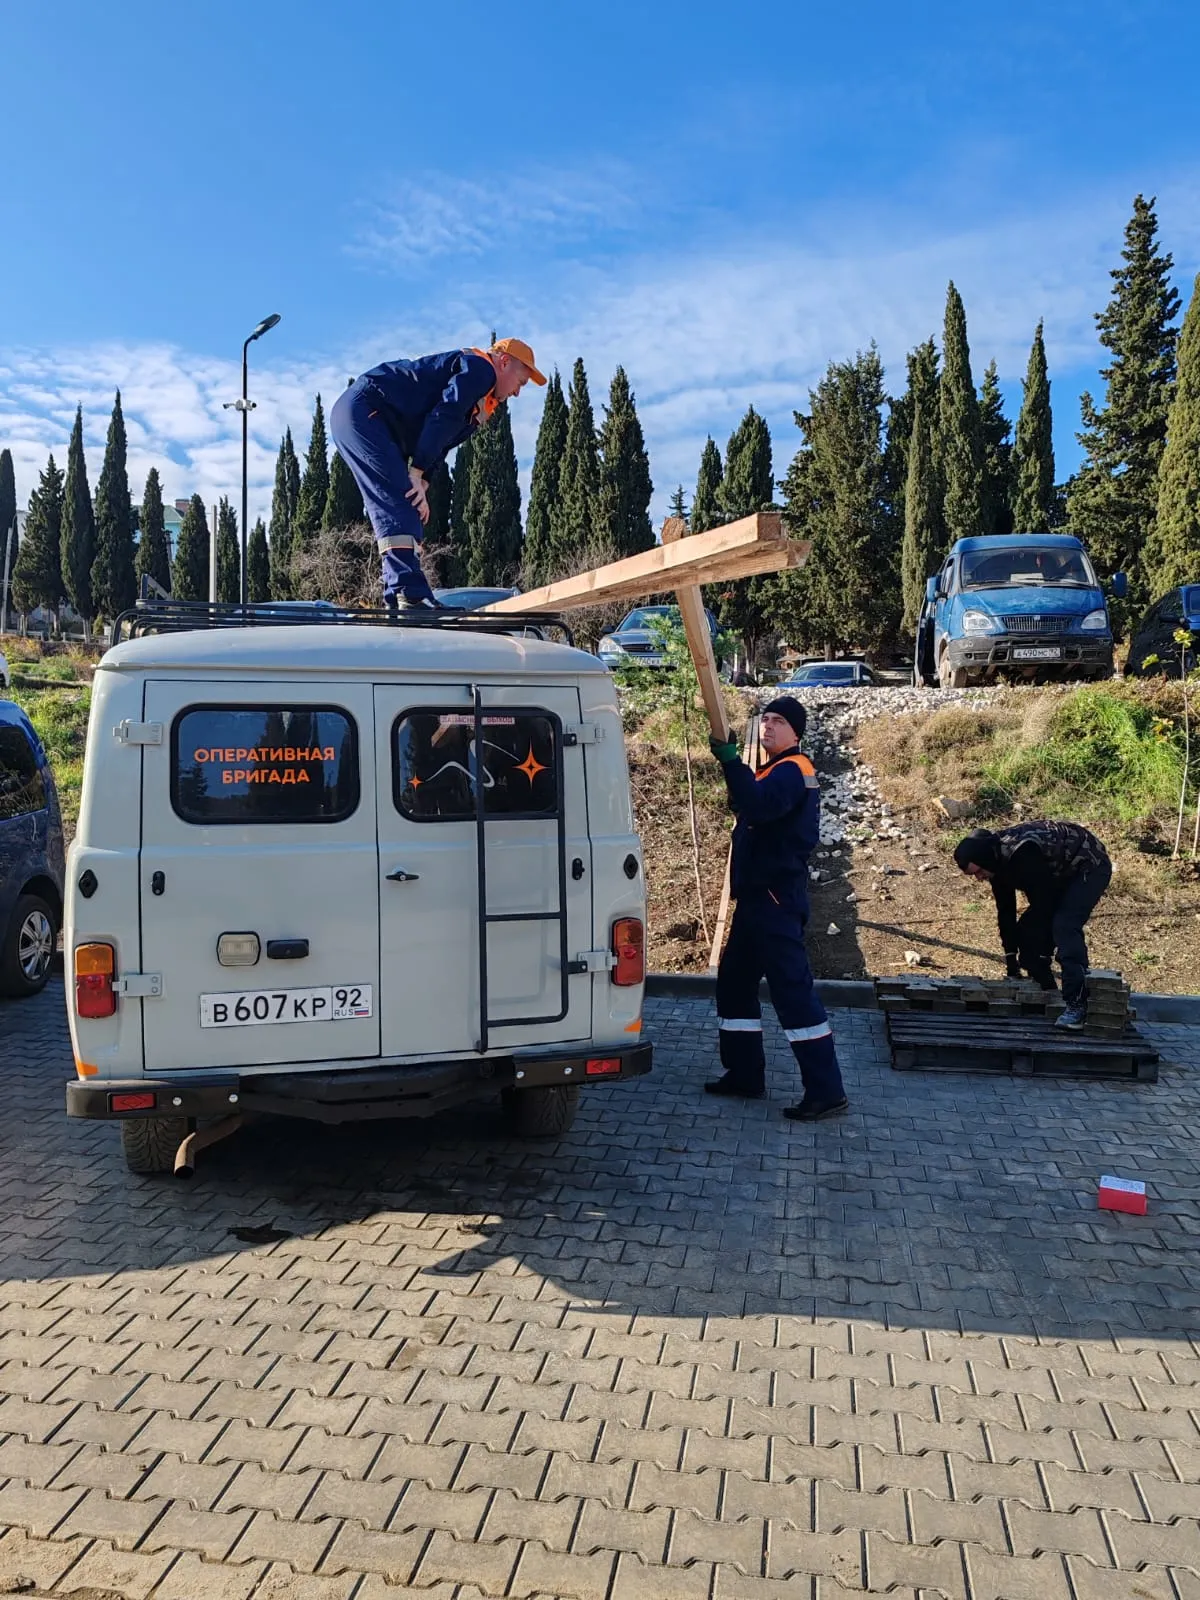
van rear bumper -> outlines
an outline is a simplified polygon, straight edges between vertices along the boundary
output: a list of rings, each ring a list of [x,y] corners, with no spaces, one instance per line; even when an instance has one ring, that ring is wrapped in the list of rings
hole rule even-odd
[[[535,1052],[415,1065],[390,1065],[365,1069],[247,1074],[232,1070],[153,1078],[69,1082],[66,1087],[66,1109],[68,1116],[97,1120],[124,1120],[164,1116],[205,1117],[232,1113],[285,1115],[332,1123],[378,1118],[427,1117],[467,1101],[492,1096],[505,1088],[518,1092],[536,1088],[598,1085],[642,1076],[652,1069],[652,1045],[638,1044],[575,1054]],[[138,1097],[140,1103],[125,1109],[122,1097]]]

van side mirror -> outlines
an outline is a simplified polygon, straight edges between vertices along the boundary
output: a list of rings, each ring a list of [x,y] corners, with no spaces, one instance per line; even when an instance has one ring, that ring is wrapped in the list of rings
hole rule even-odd
[[[1128,580],[1126,572],[1118,571],[1111,576],[1111,590],[1114,597],[1119,600],[1125,599],[1128,593]]]
[[[925,589],[925,596],[927,603],[934,603],[938,597],[938,579],[936,576],[928,578]]]

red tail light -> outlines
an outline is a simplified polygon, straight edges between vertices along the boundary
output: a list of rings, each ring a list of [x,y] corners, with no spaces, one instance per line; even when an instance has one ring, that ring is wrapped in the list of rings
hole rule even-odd
[[[614,922],[612,934],[612,950],[616,957],[616,966],[612,973],[612,981],[619,986],[630,986],[642,983],[645,975],[644,930],[642,920],[634,918],[626,918]]]
[[[621,1070],[621,1062],[619,1058],[591,1058],[586,1060],[585,1069],[586,1076],[597,1076],[618,1075]]]
[[[74,964],[77,1014],[82,1018],[104,1018],[114,1014],[116,1007],[116,996],[113,989],[115,955],[112,945],[100,943],[78,945],[74,955]]]

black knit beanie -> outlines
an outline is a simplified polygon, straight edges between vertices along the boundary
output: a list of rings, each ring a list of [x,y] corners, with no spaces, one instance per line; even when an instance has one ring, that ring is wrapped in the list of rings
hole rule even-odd
[[[993,873],[1000,865],[999,847],[995,833],[986,829],[976,829],[958,843],[954,851],[954,861],[961,871],[973,864]]]
[[[785,695],[778,697],[762,708],[763,713],[774,713],[784,718],[790,725],[796,734],[798,739],[802,739],[806,730],[807,716],[804,706],[794,697]]]

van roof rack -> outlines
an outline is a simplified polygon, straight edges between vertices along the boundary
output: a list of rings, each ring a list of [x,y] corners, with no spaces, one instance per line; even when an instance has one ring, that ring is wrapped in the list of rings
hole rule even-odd
[[[530,630],[543,639],[548,629],[560,634],[567,645],[574,644],[572,631],[560,613],[489,613],[449,610],[442,611],[341,606],[326,602],[265,602],[247,605],[154,598],[137,602],[136,606],[119,614],[112,622],[109,635],[110,647],[128,639],[159,633],[228,628],[312,625],[325,626],[396,626],[456,632],[511,634]]]

